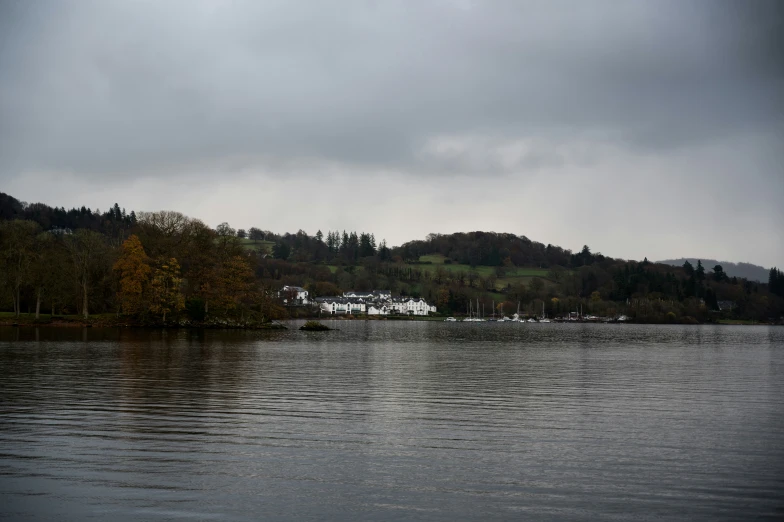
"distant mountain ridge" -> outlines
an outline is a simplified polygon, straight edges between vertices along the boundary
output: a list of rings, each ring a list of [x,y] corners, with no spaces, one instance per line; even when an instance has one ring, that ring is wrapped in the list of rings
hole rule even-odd
[[[770,270],[761,266],[743,262],[738,263],[702,258],[701,261],[706,270],[709,271],[716,265],[721,265],[724,271],[728,276],[733,277],[745,278],[751,281],[767,282],[769,277]],[[695,267],[699,258],[678,258],[658,261],[658,263],[666,264],[674,266],[682,266],[687,260]]]

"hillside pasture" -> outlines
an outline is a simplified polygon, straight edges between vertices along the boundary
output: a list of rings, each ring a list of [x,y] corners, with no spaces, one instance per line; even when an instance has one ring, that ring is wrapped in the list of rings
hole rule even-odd
[[[498,275],[498,267],[492,266],[477,266],[472,268],[470,265],[454,263],[444,263],[445,257],[440,255],[420,256],[419,263],[407,263],[403,265],[433,275],[440,268],[446,270],[453,275],[463,271],[466,275],[473,270],[480,277],[485,279],[491,276],[496,276],[495,290],[499,291],[508,286],[527,285],[535,278],[541,278],[547,287],[557,286],[558,284],[548,278],[549,269],[534,267],[509,267],[502,270],[502,275]],[[335,265],[326,265],[334,275],[339,267]],[[360,275],[364,268],[358,265],[354,270],[355,275]],[[475,286],[479,283],[475,282]]]
[[[491,275],[495,275],[500,278],[515,278],[526,277],[531,278],[536,277],[547,278],[549,273],[549,269],[534,267],[508,267],[482,266],[471,267],[471,265],[455,263],[445,263],[446,258],[441,255],[426,255],[420,257],[418,264],[411,264],[423,270],[430,270],[434,271],[441,268],[454,272],[465,271],[463,272],[473,271],[477,273],[482,277],[487,277]],[[497,270],[502,267],[503,275],[498,275]]]
[[[265,240],[254,240],[246,238],[238,238],[241,245],[247,250],[254,250],[259,253],[266,254],[271,254],[274,242]]]

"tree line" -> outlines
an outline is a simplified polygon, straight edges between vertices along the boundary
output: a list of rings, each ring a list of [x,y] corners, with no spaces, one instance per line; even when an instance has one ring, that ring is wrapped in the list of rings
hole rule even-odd
[[[276,292],[285,285],[306,287],[313,296],[336,295],[345,290],[389,289],[395,294],[426,298],[446,314],[460,314],[478,303],[487,313],[511,314],[519,310],[538,315],[544,310],[550,316],[581,309],[586,313],[609,316],[623,314],[649,322],[706,321],[718,316],[758,320],[778,320],[784,313],[784,279],[778,269],[772,269],[767,285],[729,277],[719,264],[708,270],[699,262],[676,267],[662,264],[614,259],[592,251],[587,245],[577,252],[529,240],[524,236],[487,232],[436,234],[392,248],[371,233],[339,231],[277,234],[254,227],[236,230],[225,222],[212,229],[200,221],[175,212],[127,212],[116,204],[104,212],[81,209],[55,209],[42,204],[26,205],[0,193],[0,308],[18,313],[47,310],[53,314],[76,313],[86,317],[93,313],[113,313],[151,323],[176,321],[249,322],[282,317],[288,312],[277,303]],[[535,267],[546,270],[546,275],[524,279],[508,277],[518,267]],[[439,255],[445,264],[431,265],[421,257]],[[718,304],[730,301],[731,313]]]
[[[112,235],[85,228],[44,230],[36,221],[17,219],[0,222],[0,284],[9,302],[3,304],[17,316],[25,310],[39,316],[43,308],[53,314],[77,314],[87,318],[94,313],[110,313],[131,317],[143,324],[166,323],[184,318],[193,321],[232,322],[241,324],[265,321],[282,315],[283,311],[255,274],[255,254],[245,249],[235,235],[226,235],[180,213],[165,212],[140,212],[135,222],[120,234]]]

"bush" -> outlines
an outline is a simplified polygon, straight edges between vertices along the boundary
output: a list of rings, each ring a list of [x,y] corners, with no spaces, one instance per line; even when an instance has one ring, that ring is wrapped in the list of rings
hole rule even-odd
[[[307,321],[304,325],[300,327],[300,330],[309,331],[328,331],[332,329],[323,324],[317,321]]]

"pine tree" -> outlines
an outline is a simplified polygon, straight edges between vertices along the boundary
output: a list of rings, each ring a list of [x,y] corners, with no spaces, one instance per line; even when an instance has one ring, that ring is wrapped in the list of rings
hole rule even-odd
[[[770,269],[769,276],[768,286],[771,293],[780,297],[784,297],[784,273],[775,267]]]

